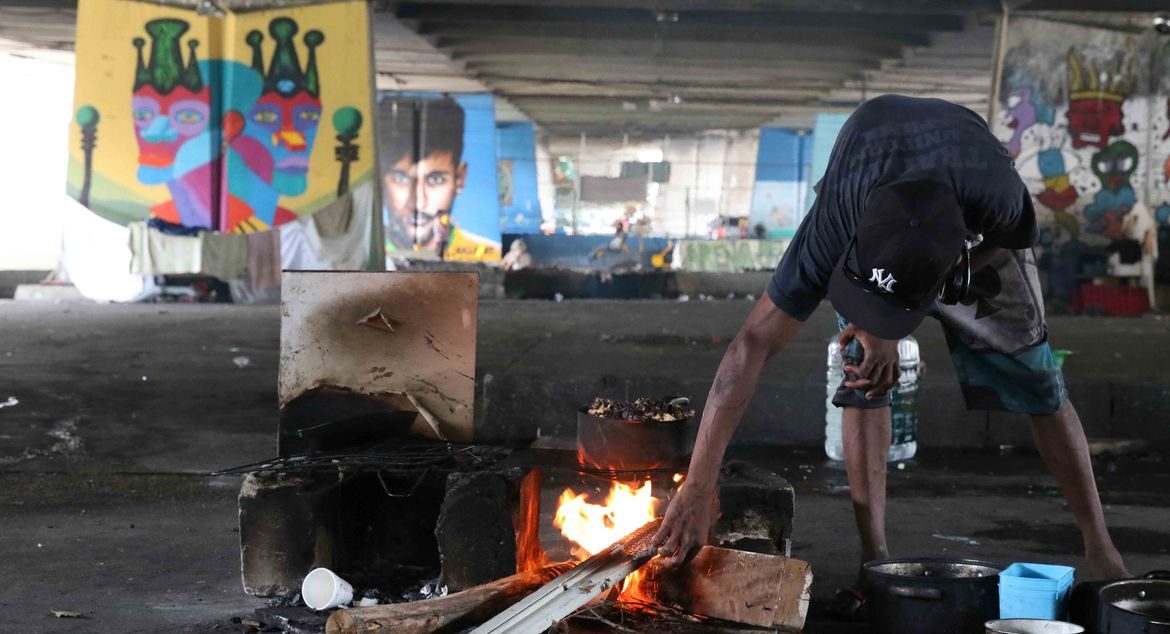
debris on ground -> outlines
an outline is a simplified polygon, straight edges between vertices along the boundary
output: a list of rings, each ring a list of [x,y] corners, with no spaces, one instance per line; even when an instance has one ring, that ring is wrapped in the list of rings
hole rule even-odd
[[[84,618],[83,613],[76,611],[52,610],[52,614],[57,618]]]
[[[235,356],[232,360],[235,365],[239,368],[242,369],[246,367],[250,364],[250,358],[246,356]]]
[[[0,403],[0,409],[8,407],[12,407],[19,404],[19,400],[13,396],[9,396],[6,400]]]
[[[645,422],[671,422],[687,420],[694,417],[695,411],[686,404],[679,403],[678,399],[669,402],[664,400],[648,398],[639,398],[633,401],[617,400],[602,398],[595,398],[586,412],[590,415],[618,420]]]
[[[969,537],[953,535],[933,534],[931,536],[937,539],[959,543],[963,543],[974,546],[980,545],[980,542]]]

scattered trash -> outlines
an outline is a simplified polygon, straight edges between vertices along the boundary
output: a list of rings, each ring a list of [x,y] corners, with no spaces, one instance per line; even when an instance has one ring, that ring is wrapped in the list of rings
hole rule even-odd
[[[246,367],[250,364],[250,358],[246,356],[238,356],[233,358],[233,362],[238,368],[242,369]]]
[[[962,536],[936,534],[932,534],[932,537],[937,539],[959,543],[963,543],[974,546],[980,545],[980,542],[974,539],[968,537]]]
[[[51,610],[52,614],[57,618],[84,618],[83,613],[76,611],[55,610]]]
[[[681,302],[688,302],[690,299],[689,295],[685,294],[680,294],[678,297],[678,301]]]
[[[41,543],[37,543],[37,548],[43,548],[43,544]]]
[[[434,598],[443,597],[448,594],[448,586],[444,585],[436,588],[429,584],[425,584],[419,593],[425,598]]]
[[[364,597],[356,603],[357,607],[368,607],[380,604],[379,603],[378,599],[374,597]]]
[[[563,294],[562,294],[558,292],[554,294],[554,298],[553,298],[555,302],[562,302],[564,298]]]
[[[904,462],[899,462],[896,468],[899,470],[903,470],[903,472],[906,468],[906,466]]]
[[[230,349],[229,347],[229,352],[236,353],[240,352],[240,348],[236,347],[231,347]]]
[[[748,301],[755,301],[756,299],[755,295],[753,294],[749,294],[745,296]]]
[[[4,402],[0,402],[0,409],[8,407],[12,407],[19,404],[19,400],[13,396],[9,396]]]
[[[148,380],[148,377],[144,375],[141,378],[142,381],[145,382]]]

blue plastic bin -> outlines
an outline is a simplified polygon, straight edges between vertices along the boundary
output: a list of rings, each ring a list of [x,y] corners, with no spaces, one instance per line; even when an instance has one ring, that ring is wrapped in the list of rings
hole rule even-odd
[[[1000,619],[1023,618],[1061,620],[1065,617],[1068,596],[1074,577],[1075,569],[1071,567],[1028,563],[1014,563],[999,574]]]

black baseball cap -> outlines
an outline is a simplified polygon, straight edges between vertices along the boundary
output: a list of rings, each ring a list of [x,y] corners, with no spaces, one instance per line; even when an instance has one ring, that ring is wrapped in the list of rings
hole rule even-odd
[[[931,180],[911,180],[890,184],[874,191],[870,196],[847,249],[834,270],[829,285],[829,298],[837,312],[859,328],[884,339],[899,339],[908,335],[919,325],[933,305],[944,282],[962,251],[967,234],[962,210],[952,189],[943,183]]]

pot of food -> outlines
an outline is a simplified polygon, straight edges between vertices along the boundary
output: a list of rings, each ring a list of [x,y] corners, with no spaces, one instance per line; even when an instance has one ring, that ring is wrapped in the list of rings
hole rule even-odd
[[[604,471],[649,470],[663,468],[682,468],[689,453],[690,443],[689,423],[694,414],[686,397],[663,399],[640,398],[633,401],[619,401],[597,398],[590,405],[579,409],[577,419],[577,450],[579,463],[584,467]]]
[[[1041,619],[999,619],[990,621],[985,624],[985,634],[1081,634],[1086,630],[1079,625],[1066,622]]]
[[[1101,634],[1170,634],[1170,571],[1154,571],[1139,579],[1120,581],[1106,585],[1100,590],[1099,597],[1105,623]]]
[[[871,630],[880,634],[936,634],[944,631],[950,634],[984,634],[986,622],[999,617],[998,575],[1003,566],[987,562],[967,559],[914,558],[877,560],[864,564],[862,572],[867,614]]]

